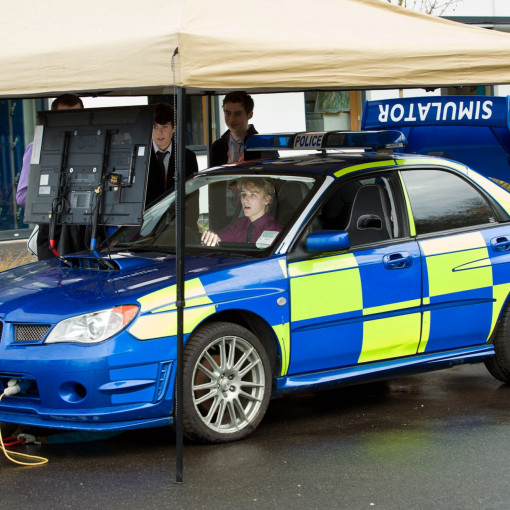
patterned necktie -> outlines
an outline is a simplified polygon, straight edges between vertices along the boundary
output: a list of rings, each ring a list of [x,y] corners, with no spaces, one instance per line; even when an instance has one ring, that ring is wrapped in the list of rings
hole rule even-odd
[[[234,139],[233,143],[234,147],[234,151],[233,162],[235,162],[239,161],[241,152],[241,141],[235,141]]]

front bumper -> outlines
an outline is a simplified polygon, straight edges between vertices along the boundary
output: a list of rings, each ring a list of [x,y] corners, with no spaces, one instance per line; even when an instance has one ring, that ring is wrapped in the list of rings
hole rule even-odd
[[[125,331],[107,341],[91,345],[69,344],[58,344],[18,345],[5,341],[7,337],[4,330],[0,352],[0,390],[4,390],[10,379],[23,380],[28,389],[13,396],[4,396],[0,403],[0,421],[32,426],[81,430],[122,430],[172,424],[175,371],[175,338],[166,338],[144,341],[137,340]]]

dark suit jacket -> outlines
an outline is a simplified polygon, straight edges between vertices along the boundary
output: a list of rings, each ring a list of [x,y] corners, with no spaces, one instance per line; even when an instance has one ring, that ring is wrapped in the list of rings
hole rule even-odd
[[[155,201],[168,191],[173,189],[175,184],[174,178],[175,170],[175,157],[174,153],[175,143],[172,143],[172,150],[169,161],[167,182],[165,188],[165,178],[163,173],[161,172],[156,154],[154,150],[151,151],[149,171],[145,203],[147,208],[151,203]],[[195,153],[188,149],[185,149],[185,180],[191,177],[193,173],[198,172],[198,166]]]
[[[220,166],[228,163],[228,155],[230,136],[230,132],[228,129],[221,137],[212,144],[210,158],[210,166]],[[261,159],[264,158],[275,159],[279,157],[279,153],[276,151],[246,151],[244,157],[244,161]],[[247,134],[245,138],[245,142],[251,136],[258,133],[252,124],[250,124]]]

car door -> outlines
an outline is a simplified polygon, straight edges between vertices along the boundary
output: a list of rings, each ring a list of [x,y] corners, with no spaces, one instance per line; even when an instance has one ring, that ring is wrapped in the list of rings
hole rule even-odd
[[[510,224],[498,223],[496,211],[484,194],[459,174],[439,168],[427,168],[401,171],[412,209],[417,237],[423,259],[423,332],[418,352],[433,352],[472,346],[487,343],[504,300],[508,292],[507,287],[503,296],[497,296],[498,268],[493,260],[502,254],[507,256],[510,237]],[[507,278],[499,283],[509,282]]]
[[[400,190],[389,177],[379,175],[339,185],[310,223],[312,225],[319,223],[329,229],[346,230],[351,238],[351,249],[342,252],[316,255],[295,253],[289,258],[288,271],[290,280],[291,348],[289,374],[305,373],[416,354],[419,345],[421,322],[421,278],[420,253],[417,242],[406,235],[407,227]]]

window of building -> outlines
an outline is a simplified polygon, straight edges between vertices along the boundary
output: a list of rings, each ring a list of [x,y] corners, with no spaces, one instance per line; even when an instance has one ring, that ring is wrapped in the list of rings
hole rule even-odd
[[[306,131],[312,131],[356,130],[360,128],[361,93],[356,91],[337,90],[335,91],[309,91],[305,92]]]

